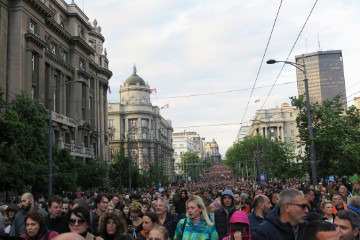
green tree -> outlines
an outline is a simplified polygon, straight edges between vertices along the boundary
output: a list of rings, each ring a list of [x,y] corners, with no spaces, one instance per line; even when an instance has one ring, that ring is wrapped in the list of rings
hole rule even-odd
[[[185,175],[187,177],[191,177],[191,180],[194,181],[201,171],[200,170],[201,163],[200,158],[196,152],[192,151],[186,151],[181,157],[181,165],[184,169]]]
[[[35,194],[39,193],[43,191],[47,181],[47,129],[46,125],[47,119],[47,114],[42,105],[30,98],[29,95],[23,92],[15,97],[13,101],[9,103],[4,114],[0,119],[0,146],[7,150],[0,152],[1,167],[8,172],[1,176],[1,180],[4,190],[15,189],[19,191],[31,190]]]
[[[270,139],[257,135],[257,136],[246,138],[242,141],[235,144],[227,150],[225,163],[233,169],[238,175],[238,176],[256,178],[258,173],[263,172],[270,178],[277,178],[284,179],[296,176],[299,177],[303,176],[302,166],[297,161],[296,157],[293,152],[294,148],[290,144],[282,142],[278,140],[273,141]]]
[[[346,110],[344,110],[340,101],[340,97],[337,97],[332,100],[326,100],[321,103],[315,103],[311,105],[312,121],[314,132],[314,141],[317,165],[318,178],[324,178],[330,175],[345,176],[352,175],[360,171],[360,114],[359,110],[353,106]],[[307,131],[307,119],[304,96],[297,98],[292,96],[292,105],[300,109],[300,113],[297,118],[297,125],[299,129],[299,136],[303,145],[305,145],[306,152],[306,156],[309,156],[309,149],[308,147],[310,142]],[[310,166],[309,161],[306,161],[307,167],[310,172]]]
[[[53,187],[55,193],[60,193],[63,191],[76,191],[78,186],[79,173],[82,171],[82,166],[84,165],[82,161],[72,156],[69,149],[60,149],[55,146],[53,148],[53,179]]]
[[[113,164],[110,166],[109,173],[109,184],[111,189],[115,192],[122,192],[124,187],[128,187],[128,160],[124,155],[123,153],[118,153],[115,157]]]
[[[108,169],[107,165],[101,160],[97,158],[88,158],[83,162],[79,159],[76,160],[81,161],[81,165],[79,170],[78,171],[78,186],[81,186],[83,190],[88,190],[101,189],[105,187],[105,183]]]

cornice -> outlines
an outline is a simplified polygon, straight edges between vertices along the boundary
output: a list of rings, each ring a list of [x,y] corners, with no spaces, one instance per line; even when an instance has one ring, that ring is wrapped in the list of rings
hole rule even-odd
[[[100,66],[97,64],[92,60],[89,62],[89,66],[95,70],[97,72],[103,74],[109,79],[111,78],[113,74],[112,71],[109,70]]]
[[[25,33],[25,37],[26,41],[30,41],[32,42],[41,48],[46,48],[47,45],[46,42],[41,39],[36,35],[32,33]]]
[[[70,40],[70,44],[76,45],[80,47],[89,55],[91,55],[95,53],[95,49],[94,49],[89,45],[79,36],[72,36]]]
[[[45,15],[46,18],[52,17],[51,18],[54,16],[54,13],[43,3],[39,0],[28,0],[28,2],[34,6],[39,10],[40,10],[41,13]]]
[[[45,51],[45,56],[63,67],[72,73],[76,72],[75,71],[74,67],[73,67],[69,64],[64,61],[56,55],[51,52],[48,50]]]
[[[67,41],[70,41],[72,37],[70,33],[68,32],[52,18],[47,18],[45,22],[49,27],[50,28],[54,30],[59,35]]]

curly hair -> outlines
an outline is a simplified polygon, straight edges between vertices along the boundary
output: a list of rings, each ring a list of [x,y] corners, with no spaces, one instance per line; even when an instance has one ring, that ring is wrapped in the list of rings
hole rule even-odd
[[[115,236],[123,236],[127,234],[127,228],[125,220],[122,216],[115,212],[107,212],[109,213],[105,213],[100,219],[98,228],[100,236],[106,239],[108,238],[108,234],[106,230],[106,226],[109,220],[113,220],[114,223],[117,227],[115,234]]]

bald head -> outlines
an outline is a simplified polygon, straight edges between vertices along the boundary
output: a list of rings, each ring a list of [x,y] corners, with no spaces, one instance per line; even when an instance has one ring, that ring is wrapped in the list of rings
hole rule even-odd
[[[64,233],[59,235],[52,239],[55,240],[85,240],[85,238],[80,235],[75,233],[67,232],[68,233]]]

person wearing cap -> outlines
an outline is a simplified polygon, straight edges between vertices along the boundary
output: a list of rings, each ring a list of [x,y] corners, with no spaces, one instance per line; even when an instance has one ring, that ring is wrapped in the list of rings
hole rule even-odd
[[[8,236],[10,232],[11,226],[13,222],[15,216],[18,210],[18,206],[15,204],[11,204],[6,208],[5,213],[5,215],[3,217],[4,233],[2,233],[6,236]]]
[[[214,215],[215,221],[215,227],[220,239],[224,238],[224,237],[229,235],[229,223],[230,219],[235,211],[236,211],[233,191],[229,189],[227,189],[222,193],[221,200],[221,208],[215,211]]]
[[[240,196],[241,200],[241,203],[240,201],[241,206],[240,210],[246,212],[244,213],[249,214],[251,211],[249,204],[247,202],[248,198],[248,194],[244,193],[243,192]]]

